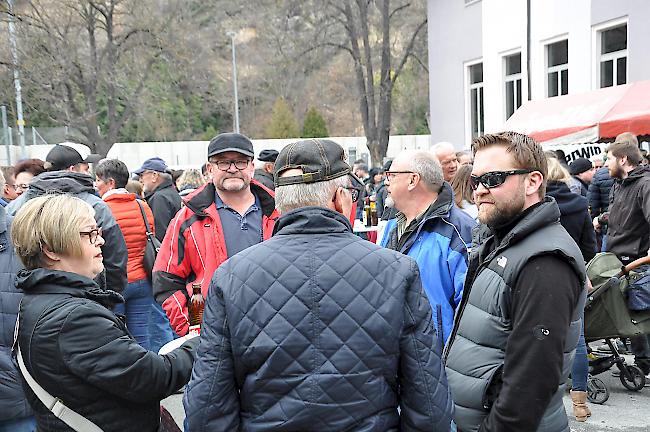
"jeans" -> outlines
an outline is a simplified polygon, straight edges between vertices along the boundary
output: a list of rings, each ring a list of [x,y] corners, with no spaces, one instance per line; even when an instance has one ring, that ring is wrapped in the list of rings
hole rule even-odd
[[[26,417],[28,418],[15,419],[7,421],[0,422],[0,432],[36,432],[36,420],[32,417]]]
[[[635,356],[635,363],[643,372],[647,376],[650,372],[650,335],[640,335],[642,336],[631,337],[630,340],[631,346],[631,350]]]
[[[129,330],[139,345],[148,350],[150,349],[150,337],[149,328],[152,314],[151,305],[153,301],[152,288],[146,279],[129,283],[122,294],[126,302],[115,306],[115,312],[124,314],[126,317],[126,323]]]
[[[580,335],[576,348],[574,361],[572,367],[571,375],[572,383],[572,390],[579,391],[587,391],[587,383],[589,364],[588,365],[587,350],[584,335],[584,327]]]
[[[154,300],[150,303],[151,315],[151,319],[149,324],[150,344],[150,350],[157,353],[162,346],[178,337],[171,327],[167,316],[160,305]]]

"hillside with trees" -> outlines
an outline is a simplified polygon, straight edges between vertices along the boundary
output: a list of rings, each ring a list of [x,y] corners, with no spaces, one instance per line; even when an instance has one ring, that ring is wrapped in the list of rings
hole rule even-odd
[[[7,106],[10,123],[15,123],[15,100],[12,59],[6,22],[14,20],[18,53],[18,71],[22,83],[24,115],[27,126],[44,127],[65,126],[77,131],[82,141],[104,155],[114,142],[161,141],[203,139],[233,128],[233,105],[231,39],[226,33],[233,30],[237,57],[240,130],[253,138],[366,135],[375,161],[385,154],[389,134],[427,133],[428,81],[426,39],[426,3],[390,0],[230,0],[15,0],[12,15],[3,1],[0,12],[0,103]]]

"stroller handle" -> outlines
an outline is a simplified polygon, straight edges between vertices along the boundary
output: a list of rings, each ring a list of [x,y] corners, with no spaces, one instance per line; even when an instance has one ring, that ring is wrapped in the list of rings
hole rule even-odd
[[[636,268],[642,265],[649,264],[650,264],[650,255],[638,259],[634,261],[623,267],[621,273],[618,275],[621,276],[626,275],[631,271]]]

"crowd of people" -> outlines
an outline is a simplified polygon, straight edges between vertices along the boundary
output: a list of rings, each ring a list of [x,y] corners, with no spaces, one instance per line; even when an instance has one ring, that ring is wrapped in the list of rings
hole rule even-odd
[[[469,151],[458,152],[452,143],[438,143],[430,150],[405,150],[381,166],[370,168],[360,159],[349,166],[344,148],[329,139],[298,140],[279,151],[263,150],[256,157],[251,140],[238,133],[223,133],[210,140],[204,166],[175,172],[159,157],[147,159],[132,173],[121,160],[82,155],[72,147],[56,144],[44,160],[28,159],[0,170],[0,313],[0,431],[159,431],[162,399],[176,392],[184,392],[185,431],[267,430],[570,431],[562,400],[569,374],[574,418],[584,422],[591,414],[586,402],[588,362],[583,326],[585,298],[590,286],[584,265],[599,251],[611,251],[625,264],[648,254],[650,247],[650,169],[634,134],[620,134],[603,155],[568,161],[562,152],[546,152],[528,135],[506,132],[476,137]],[[366,200],[376,203],[383,227],[380,237],[353,232]],[[199,338],[190,332],[189,302],[197,284],[206,304]],[[646,376],[650,373],[649,336],[630,339],[636,363]],[[149,265],[147,249],[152,245],[158,254]]]

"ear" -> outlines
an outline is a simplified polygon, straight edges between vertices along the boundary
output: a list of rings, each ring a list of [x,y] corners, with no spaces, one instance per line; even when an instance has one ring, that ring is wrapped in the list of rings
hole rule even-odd
[[[48,260],[52,262],[56,262],[61,260],[60,256],[57,253],[53,252],[46,247],[48,246],[42,245],[41,249],[43,253]]]
[[[526,195],[528,196],[532,195],[537,194],[539,190],[543,183],[544,179],[542,175],[539,171],[533,171],[532,173],[528,174],[526,182]]]
[[[416,174],[409,174],[408,186],[407,186],[409,191],[415,189],[418,184],[420,180],[420,178],[419,174],[415,173]]]

